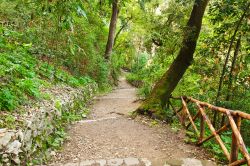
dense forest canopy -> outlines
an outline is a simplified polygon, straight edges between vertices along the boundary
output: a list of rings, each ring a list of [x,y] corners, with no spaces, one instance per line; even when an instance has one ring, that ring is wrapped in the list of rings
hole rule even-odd
[[[21,105],[27,103],[31,100],[37,100],[45,97],[40,90],[52,83],[62,82],[75,87],[80,87],[90,82],[95,82],[98,86],[100,91],[106,91],[116,84],[122,70],[129,71],[126,77],[129,82],[138,88],[138,94],[143,100],[149,98],[156,84],[164,75],[179,54],[180,50],[184,49],[190,45],[184,45],[185,41],[197,37],[197,43],[193,57],[190,61],[190,65],[176,87],[174,87],[173,96],[192,96],[198,99],[223,107],[250,113],[250,0],[210,0],[204,14],[201,18],[203,22],[200,33],[191,33],[192,29],[188,29],[188,22],[194,6],[202,2],[197,0],[76,0],[0,0],[0,106],[1,112],[13,112]],[[159,118],[170,121],[166,98],[165,102],[156,113]],[[249,131],[250,122],[245,122],[242,130],[246,141],[250,146]],[[223,122],[223,117],[212,115],[218,125]],[[0,127],[5,127],[5,122],[0,121]],[[221,155],[221,151],[217,151],[218,155]]]

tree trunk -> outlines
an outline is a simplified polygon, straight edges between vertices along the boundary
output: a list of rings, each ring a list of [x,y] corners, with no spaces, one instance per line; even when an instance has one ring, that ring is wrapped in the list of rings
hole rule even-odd
[[[241,36],[240,36],[237,41],[235,50],[232,63],[231,66],[229,77],[228,90],[227,94],[226,101],[230,101],[231,100],[232,92],[233,78],[234,74],[233,73],[235,68],[236,62],[240,48],[241,42]]]
[[[114,47],[116,44],[116,40],[117,42],[118,37],[121,33],[123,30],[123,29],[127,27],[129,22],[132,18],[132,15],[131,17],[126,20],[126,21],[120,28],[116,34],[114,40]]]
[[[118,16],[119,11],[118,6],[118,0],[113,0],[112,7],[112,13],[109,29],[109,34],[107,43],[104,57],[105,57],[106,60],[109,60],[110,58],[111,52],[112,54],[112,49],[114,44],[114,40],[116,29],[116,27]]]
[[[239,21],[238,22],[233,35],[231,39],[229,48],[227,54],[224,65],[223,66],[222,72],[220,77],[218,89],[217,94],[215,101],[215,105],[218,105],[219,97],[220,97],[223,84],[224,76],[225,76],[226,68],[230,55],[231,50],[233,46],[234,41],[237,33],[243,20],[245,17],[248,10],[250,6],[250,3],[248,3],[246,8]],[[216,120],[218,115],[217,112],[214,112],[213,123],[213,124],[216,128]]]
[[[233,73],[235,68],[236,62],[240,48],[241,42],[241,36],[240,36],[237,41],[235,50],[232,62],[230,71],[229,75],[228,88],[227,92],[226,101],[230,101],[232,96],[233,90],[232,91],[233,80],[234,74]],[[225,123],[226,115],[225,117],[224,113],[221,120],[221,128]]]
[[[171,95],[171,94],[184,74],[187,69],[191,64],[193,60],[193,54],[194,54],[197,42],[201,28],[202,23],[202,19],[207,5],[209,0],[196,0],[193,7],[191,15],[187,24],[187,27],[184,33],[184,37],[182,46],[179,53],[177,57],[171,65],[170,67],[160,80],[157,82],[150,95],[145,101],[137,110],[137,112],[142,113],[147,113],[151,115],[153,114],[161,118],[163,112],[162,110],[165,106]]]
[[[227,54],[224,65],[223,66],[222,72],[220,78],[218,90],[215,103],[216,105],[218,104],[218,100],[221,94],[222,85],[223,85],[224,76],[226,71],[226,67],[230,56],[231,49],[232,49],[235,38],[238,31],[242,22],[246,15],[247,10],[248,11],[250,4],[250,3],[248,3],[246,9],[242,15],[239,21],[238,22],[233,35],[231,39],[229,48]]]

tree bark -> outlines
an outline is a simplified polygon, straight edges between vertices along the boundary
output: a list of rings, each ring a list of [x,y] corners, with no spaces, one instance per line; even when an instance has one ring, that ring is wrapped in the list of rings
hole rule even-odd
[[[162,110],[165,106],[171,95],[171,94],[184,74],[187,69],[191,64],[193,60],[193,54],[194,54],[197,42],[201,28],[202,23],[202,19],[207,5],[210,0],[196,0],[193,7],[190,17],[185,30],[184,35],[183,43],[178,55],[167,71],[158,82],[157,82],[150,95],[144,102],[137,110],[137,112],[142,113],[147,113],[151,116],[153,114],[162,118],[163,111]]]
[[[109,34],[107,43],[104,57],[105,57],[106,60],[109,60],[110,59],[110,55],[111,55],[114,43],[115,34],[116,30],[116,26],[118,17],[119,10],[118,5],[118,0],[113,0],[112,7],[112,13],[109,29]]]

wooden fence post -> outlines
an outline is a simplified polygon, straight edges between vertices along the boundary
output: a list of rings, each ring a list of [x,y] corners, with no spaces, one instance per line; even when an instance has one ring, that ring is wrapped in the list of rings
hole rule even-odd
[[[200,134],[199,143],[203,141],[205,133],[205,122],[204,124],[205,121],[203,116],[202,115],[201,113],[200,116]]]
[[[242,137],[240,130],[241,124],[242,119],[250,120],[250,114],[236,110],[232,110],[220,107],[215,106],[205,102],[200,101],[191,97],[172,97],[173,99],[177,99],[182,101],[182,107],[178,111],[170,104],[175,112],[175,113],[179,118],[184,127],[187,129],[191,126],[193,127],[198,137],[197,145],[199,146],[211,139],[214,137],[220,146],[229,162],[229,166],[235,166],[239,165],[246,164],[250,166],[250,155]],[[204,108],[208,108],[210,110],[218,112],[227,115],[224,117],[228,117],[228,123],[223,125],[220,129],[216,130],[211,121],[207,115]],[[223,132],[231,128],[232,130],[232,135],[231,154],[228,150],[225,145],[220,136]],[[190,101],[196,104],[199,110],[193,117],[190,113],[186,104]],[[199,130],[194,122],[197,118],[200,118],[200,127]],[[206,123],[211,132],[211,136],[206,136]],[[238,160],[239,152],[245,157]],[[187,118],[189,119],[189,123],[186,125]]]
[[[232,163],[238,160],[239,145],[237,141],[236,136],[232,130],[232,139],[231,150],[230,163]],[[234,118],[236,124],[239,131],[240,132],[241,121],[241,117],[238,116]]]
[[[242,137],[239,130],[238,129],[237,125],[234,120],[233,116],[231,115],[230,111],[226,111],[229,121],[229,122],[231,126],[233,134],[234,132],[235,138],[237,141],[237,145],[235,146],[238,146],[246,160],[246,162],[249,166],[250,164],[250,156],[247,149],[245,145]],[[239,122],[238,123],[239,125]]]
[[[220,137],[216,132],[215,128],[213,127],[212,123],[208,117],[207,116],[205,112],[201,106],[200,107],[199,103],[196,103],[198,107],[200,112],[207,124],[210,130],[214,136],[217,142],[218,142],[222,149],[224,153],[228,160],[230,160],[230,155],[226,147]]]
[[[184,99],[182,98],[183,109],[184,113],[188,116],[189,120],[190,121],[192,125],[194,130],[195,130],[197,137],[198,139],[199,135],[199,132],[195,124],[191,115],[189,111],[186,103]]]

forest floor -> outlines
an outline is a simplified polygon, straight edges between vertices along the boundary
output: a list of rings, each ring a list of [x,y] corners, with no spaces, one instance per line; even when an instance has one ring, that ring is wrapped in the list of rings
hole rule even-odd
[[[173,130],[170,126],[164,123],[154,121],[142,116],[138,116],[134,119],[129,117],[130,113],[136,109],[141,103],[137,102],[136,89],[126,82],[125,78],[121,78],[119,82],[119,86],[109,94],[96,97],[92,106],[91,107],[91,112],[88,118],[77,123],[69,127],[69,138],[63,146],[62,150],[55,155],[52,165],[106,165],[131,165],[160,166],[164,165],[165,161],[171,159],[190,158],[202,160],[209,158],[209,154],[203,149],[189,144],[184,143],[185,132],[181,130],[177,132]]]

